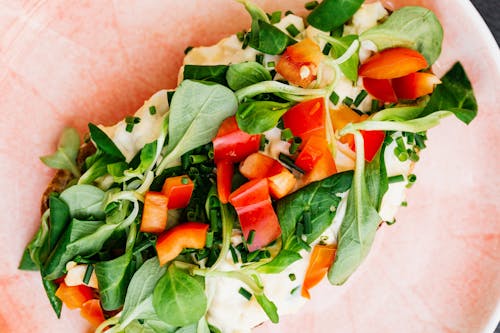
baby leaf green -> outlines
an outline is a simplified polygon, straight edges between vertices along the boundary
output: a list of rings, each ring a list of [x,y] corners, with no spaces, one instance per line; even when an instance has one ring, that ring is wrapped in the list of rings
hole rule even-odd
[[[100,189],[91,185],[84,184],[80,185],[75,185],[68,188],[61,193],[60,198],[62,200],[68,205],[71,216],[78,219],[94,218],[100,220],[105,217],[103,204],[105,193]]]
[[[109,138],[105,132],[95,125],[90,122],[88,125],[91,138],[99,150],[110,156],[117,158],[119,160],[125,160],[125,158],[121,151],[117,148],[113,141]]]
[[[341,26],[350,19],[361,6],[364,0],[324,0],[311,12],[307,18],[307,22],[314,27],[323,31],[329,32]]]
[[[73,128],[65,128],[62,134],[58,144],[57,150],[54,154],[41,157],[42,162],[48,166],[57,169],[62,169],[70,171],[75,177],[80,177],[80,171],[77,165],[76,160],[79,151],[80,143],[80,138],[78,132]]]
[[[259,134],[271,129],[276,126],[279,120],[294,104],[293,102],[287,103],[283,103],[271,101],[249,101],[240,104],[236,114],[236,118],[239,128],[245,132],[252,134]]]
[[[229,86],[232,90],[238,90],[251,85],[259,82],[271,80],[272,78],[268,70],[264,66],[257,62],[244,62],[230,65],[226,75],[227,82]]]

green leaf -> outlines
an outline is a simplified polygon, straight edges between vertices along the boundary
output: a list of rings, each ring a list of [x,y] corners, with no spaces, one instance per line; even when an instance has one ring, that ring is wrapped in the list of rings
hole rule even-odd
[[[461,63],[457,62],[453,66],[441,79],[442,83],[438,85],[432,94],[429,102],[426,106],[421,116],[425,116],[440,110],[444,110],[452,112],[455,116],[466,124],[468,124],[477,116],[478,107],[476,99],[474,95],[473,88]]]
[[[55,294],[58,288],[58,284],[52,281],[45,280],[43,277],[43,272],[42,275],[42,284],[51,305],[58,318],[60,318],[61,311],[62,307],[62,302]]]
[[[93,218],[100,220],[104,218],[105,216],[103,204],[105,193],[100,189],[91,185],[81,184],[83,185],[75,185],[68,188],[61,193],[60,198],[62,200],[68,205],[72,218],[82,219]]]
[[[186,80],[208,81],[218,83],[227,86],[226,75],[229,66],[225,65],[184,65],[183,75],[183,79]]]
[[[276,55],[280,54],[284,52],[287,46],[294,44],[296,41],[288,35],[276,27],[269,23],[259,20],[256,24],[252,23],[252,30],[249,32],[250,36],[249,45],[253,48],[263,53],[272,55]]]
[[[332,46],[331,53],[336,59],[342,56],[348,49],[352,44],[352,43],[358,39],[358,36],[354,35],[350,35],[339,38],[335,38],[331,37],[325,38]],[[354,82],[357,82],[358,74],[359,58],[359,54],[356,50],[349,59],[339,65],[340,69],[348,79]]]
[[[365,174],[367,188],[369,196],[372,200],[372,204],[379,213],[384,194],[388,191],[388,180],[386,168],[384,158],[384,153],[386,145],[384,143],[382,147],[372,161],[366,165]]]
[[[393,12],[385,22],[370,29],[364,32],[360,36],[360,40],[370,40],[377,46],[379,51],[390,48],[399,47],[404,47],[413,49],[419,51],[426,59],[430,67],[436,61],[440,54],[443,38],[443,29],[438,19],[432,11],[423,7],[415,6],[407,6],[399,9]]]
[[[279,120],[295,103],[292,102],[288,103],[282,103],[270,101],[250,101],[241,103],[236,114],[236,118],[239,128],[245,132],[252,134],[259,134],[271,129],[277,125]]]
[[[113,141],[109,138],[105,132],[95,125],[91,123],[88,124],[91,138],[95,144],[97,148],[103,152],[108,155],[116,158],[119,160],[125,160],[125,158],[121,151],[117,148]]]
[[[70,211],[68,205],[64,201],[59,198],[55,196],[49,196],[49,205],[50,213],[48,241],[50,250],[54,249],[58,241],[71,220],[71,216]]]
[[[76,161],[78,154],[80,146],[80,138],[78,132],[73,128],[65,128],[63,132],[59,141],[57,150],[54,154],[46,156],[41,157],[42,162],[48,166],[57,169],[61,169],[70,171],[75,177],[80,177],[80,171],[77,165]]]
[[[184,80],[177,89],[172,100],[169,119],[169,139],[167,147],[167,153],[157,170],[157,175],[161,173],[165,168],[173,166],[179,163],[180,156],[189,151],[210,142],[216,134],[219,127],[223,120],[235,113],[237,109],[237,99],[231,90],[221,85],[215,84]]]
[[[324,0],[311,12],[307,18],[307,22],[314,27],[323,31],[329,32],[341,26],[350,19],[361,6],[364,0]]]
[[[30,252],[28,248],[26,248],[24,252],[20,262],[18,266],[18,269],[28,271],[38,271],[39,269],[38,265],[31,259]]]
[[[260,305],[271,321],[273,323],[278,323],[279,321],[279,316],[278,314],[276,305],[271,301],[267,298],[265,294],[261,293],[262,294],[256,294],[254,295],[257,301]]]
[[[207,299],[204,290],[204,285],[198,280],[172,264],[168,269],[165,275],[160,279],[155,288],[153,294],[153,306],[160,319],[169,325],[181,327],[197,323],[204,315],[207,309]]]
[[[268,70],[264,66],[257,62],[244,62],[230,65],[226,75],[227,82],[230,88],[234,90],[238,90],[256,83],[264,81],[273,80]]]
[[[301,259],[301,255],[295,251],[286,249],[282,249],[276,257],[275,257],[269,262],[257,268],[258,272],[268,274],[277,274],[283,271],[293,263]]]

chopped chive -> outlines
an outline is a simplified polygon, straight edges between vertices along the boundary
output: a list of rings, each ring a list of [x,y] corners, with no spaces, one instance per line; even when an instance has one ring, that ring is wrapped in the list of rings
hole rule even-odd
[[[189,178],[187,177],[183,177],[181,178],[181,182],[184,186],[185,185],[189,184]]]
[[[167,100],[169,105],[171,105],[171,101],[175,92],[176,91],[168,91],[167,94]]]
[[[205,155],[191,155],[190,154],[189,159],[190,164],[197,164],[202,163],[208,160],[208,157]]]
[[[280,153],[279,156],[279,160],[289,168],[294,170],[300,173],[304,174],[306,172],[295,164],[292,158],[282,153]]]
[[[157,111],[156,112],[156,108],[154,105],[149,107],[149,111],[150,115],[155,115]]]
[[[283,141],[287,141],[291,140],[294,136],[290,128],[285,128],[281,133],[281,140]]]
[[[244,39],[242,43],[242,49],[246,49],[248,47],[250,40],[249,34],[245,34]]]
[[[408,176],[408,180],[410,183],[414,183],[417,179],[417,176],[414,174],[409,174]]]
[[[254,239],[255,235],[255,230],[253,229],[251,230],[250,231],[248,235],[247,242],[248,245],[251,245]]]
[[[293,273],[291,273],[287,276],[289,276],[290,281],[295,281],[296,279],[296,275]]]
[[[319,4],[318,1],[310,1],[305,4],[305,8],[308,10],[312,10],[316,8]]]
[[[269,71],[272,78],[274,79],[274,78],[277,73],[274,69]]]
[[[269,142],[269,141],[263,134],[260,139],[259,149],[260,151],[264,151],[265,149],[266,144],[270,143]]]
[[[367,90],[362,90],[356,97],[353,104],[357,107],[360,105],[367,96],[369,94],[365,91]]]
[[[300,32],[294,24],[291,24],[287,26],[286,29],[288,32],[292,37],[296,37]]]
[[[238,257],[236,251],[236,250],[231,244],[229,248],[231,255],[232,259],[235,264],[239,262]]]
[[[202,249],[195,254],[196,260],[200,261],[206,258],[210,255],[210,250],[206,249]]]
[[[131,116],[128,116],[125,118],[125,122],[128,124],[136,124],[140,123],[141,119],[138,117]]]
[[[186,47],[185,51],[184,49],[184,54],[187,55],[193,48],[193,46],[189,46],[187,47]]]
[[[379,101],[375,99],[373,101],[372,99],[371,106],[371,113],[374,113],[378,111],[379,109]]]
[[[330,32],[330,36],[333,37],[339,38],[342,37],[344,28],[344,25],[341,25],[341,26],[337,28]]]
[[[196,178],[200,174],[198,169],[194,167],[190,167],[188,171],[188,174],[192,180],[193,179]]]
[[[338,104],[340,98],[338,94],[333,91],[330,96],[329,98],[332,103],[336,105]]]
[[[240,294],[248,300],[250,300],[252,296],[252,294],[248,291],[242,287],[240,287],[239,291],[239,295]]]
[[[329,55],[330,51],[331,51],[332,45],[328,43],[326,43],[322,51],[323,54],[325,55]]]
[[[422,149],[426,148],[425,141],[425,140],[421,135],[417,134],[414,136],[416,144],[420,149]]]
[[[403,162],[408,160],[409,156],[407,152],[405,151],[397,155],[397,157],[399,160],[399,161]]]
[[[294,288],[290,291],[291,296],[292,295],[294,294],[299,290],[300,286],[298,286]]]
[[[267,67],[275,67],[275,62],[274,61],[271,61],[267,62]]]
[[[207,155],[207,156],[210,160],[214,159],[214,151],[213,146],[208,150]]]
[[[394,183],[403,182],[404,180],[404,176],[402,175],[395,175],[397,176],[388,177],[388,183],[390,184]]]
[[[299,147],[300,147],[302,143],[302,139],[299,137],[295,137],[291,143],[290,147],[289,148],[289,152],[292,156],[293,155],[297,152]]]
[[[408,205],[409,204],[405,201],[401,202],[401,204],[402,207],[407,207]]]
[[[212,247],[214,239],[214,232],[212,231],[208,232],[207,231],[206,240],[206,245],[204,245],[208,248]]]
[[[130,133],[133,131],[134,125],[133,123],[128,123],[130,124],[126,124],[126,131]]]
[[[83,280],[83,283],[86,285],[88,285],[90,281],[94,268],[92,264],[88,264],[86,269]]]
[[[303,214],[303,218],[304,230],[304,234],[308,235],[309,234],[312,232],[311,213],[309,210],[305,210]]]
[[[209,215],[210,213],[209,220],[210,218],[211,229],[215,232],[217,232],[219,229],[219,212],[217,208],[212,208],[211,207]]]
[[[282,13],[281,11],[276,11],[272,13],[269,18],[270,19],[270,23],[273,24],[279,23],[281,21],[281,17]]]
[[[255,57],[257,63],[258,62],[259,64],[263,64],[264,55],[261,53],[257,53]]]
[[[181,165],[183,169],[188,169],[190,165],[190,156],[187,152],[186,154],[181,155]]]
[[[291,14],[292,14],[293,16],[294,12],[290,10],[288,10],[285,12],[285,16],[287,16]]]
[[[348,97],[345,97],[342,103],[346,105],[347,106],[351,106],[353,103],[353,99],[347,96]]]
[[[246,32],[244,31],[240,31],[236,33],[236,35],[239,41],[242,42],[243,42],[243,41],[245,37]]]
[[[400,151],[405,151],[406,149],[406,147],[404,141],[402,137],[397,137],[396,140],[397,145]]]
[[[414,162],[418,162],[419,160],[419,156],[415,150],[409,150],[410,152],[409,151],[409,156],[410,160]]]
[[[413,133],[405,132],[403,133],[406,133],[407,143],[411,145],[413,145],[415,141],[415,135]]]
[[[396,223],[396,219],[391,220],[393,221],[385,221],[387,225],[392,225]]]

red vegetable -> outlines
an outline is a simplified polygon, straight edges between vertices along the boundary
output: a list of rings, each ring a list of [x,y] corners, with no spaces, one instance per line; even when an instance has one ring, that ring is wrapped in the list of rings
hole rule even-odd
[[[385,138],[385,132],[381,131],[366,131],[360,130],[364,140],[364,149],[365,159],[367,162],[371,162],[378,151],[382,145]],[[355,144],[353,140],[351,148],[355,151]]]
[[[321,137],[326,137],[325,124],[325,107],[323,98],[316,98],[298,104],[289,109],[284,115],[283,118],[284,127],[288,128],[292,131],[293,135],[301,137],[303,141],[312,135],[317,135]]]
[[[288,47],[282,55],[275,68],[277,72],[283,76],[286,80],[295,85],[303,87],[307,87],[310,83],[316,79],[317,67],[323,55],[318,45],[308,38],[306,38],[301,41]]]
[[[311,171],[308,172],[303,175],[301,181],[301,185],[303,186],[315,181],[318,181],[326,178],[336,173],[337,171],[334,159],[327,145],[325,150],[321,156],[314,165]]]
[[[166,227],[167,221],[168,197],[161,193],[151,191],[146,193],[144,200],[144,207],[143,211],[141,225],[139,230],[143,232],[154,233],[160,233],[164,231]]]
[[[229,201],[235,208],[238,216],[244,237],[247,241],[253,229],[254,236],[251,244],[247,244],[249,251],[254,251],[270,243],[280,236],[281,230],[277,217],[272,206],[268,186],[268,180],[265,178],[252,180],[244,184],[230,195]]]
[[[170,177],[165,180],[162,190],[162,192],[168,199],[168,209],[174,209],[183,208],[187,206],[189,202],[194,188],[194,184],[188,176],[184,175],[182,176]]]
[[[87,301],[82,305],[80,313],[82,317],[86,319],[94,327],[98,327],[101,323],[105,321],[105,320],[102,308],[98,299],[92,299]]]
[[[244,161],[240,163],[239,169],[241,174],[245,177],[249,179],[253,179],[264,178],[272,176],[277,174],[281,172],[284,168],[278,161],[268,156],[261,153],[253,153],[247,157]]]
[[[156,249],[160,264],[163,265],[177,257],[181,253],[183,249],[187,248],[202,249],[206,243],[206,236],[209,225],[207,224],[196,222],[188,222],[176,226],[168,230],[159,237],[156,244]]]
[[[363,80],[363,84],[366,91],[376,99],[383,102],[392,103],[396,103],[398,100],[390,79],[374,79],[365,77]]]
[[[260,135],[251,135],[240,130],[236,122],[236,118],[233,116],[224,120],[220,127],[216,136],[213,141],[214,151],[214,158],[216,163],[222,161],[240,162],[249,155],[259,150],[260,142]]]
[[[217,188],[219,199],[223,204],[228,203],[228,199],[231,192],[232,186],[232,180],[234,172],[234,166],[232,162],[228,161],[221,161],[216,164],[217,182]]]
[[[402,77],[391,80],[395,93],[399,99],[415,99],[422,96],[432,93],[434,89],[437,84],[441,83],[438,77],[430,73],[416,72],[418,73],[412,73]]]
[[[303,145],[301,150],[294,163],[303,170],[307,172],[311,171],[324,153],[329,153],[328,149],[328,145],[327,140],[321,137],[312,134],[308,139]]]
[[[358,72],[360,76],[375,79],[391,79],[401,77],[428,67],[425,57],[415,50],[400,47],[398,48],[386,49],[372,56],[360,67]]]
[[[89,287],[84,285],[72,286],[67,286],[63,281],[59,286],[55,294],[69,309],[81,308],[84,303],[89,300],[93,298],[93,289]]]
[[[302,287],[301,294],[304,297],[310,299],[309,289],[310,289],[319,283],[323,279],[332,263],[335,257],[336,249],[333,245],[321,245],[319,244],[314,247],[311,256]]]

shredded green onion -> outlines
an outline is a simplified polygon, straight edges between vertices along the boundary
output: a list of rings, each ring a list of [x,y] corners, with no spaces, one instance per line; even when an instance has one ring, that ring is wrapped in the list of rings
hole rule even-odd
[[[280,22],[281,21],[281,17],[282,13],[281,11],[274,11],[269,17],[271,25],[272,24],[276,24]]]
[[[244,31],[240,31],[236,33],[236,35],[239,41],[242,42],[244,41],[245,36],[246,32]]]
[[[261,63],[259,64],[263,64],[264,55],[262,53],[258,53],[255,58],[256,58],[256,62]]]
[[[157,112],[156,108],[154,105],[149,107],[149,111],[150,115],[155,115]]]
[[[305,171],[296,165],[292,158],[282,153],[280,153],[279,156],[279,160],[289,168],[299,172],[300,173],[304,174],[305,172]]]
[[[189,159],[190,164],[197,164],[202,163],[208,160],[208,156],[204,155],[191,155],[190,154]]]
[[[367,96],[369,94],[365,91],[367,90],[362,90],[356,97],[353,104],[357,107],[360,105]]]
[[[290,281],[295,281],[296,279],[296,275],[293,273],[291,273],[287,276],[289,276]]]
[[[236,254],[236,250],[231,244],[229,248],[231,255],[232,259],[235,264],[239,262],[237,252]]]
[[[350,107],[353,103],[353,99],[347,96],[347,97],[344,98],[343,103],[344,105],[345,103],[345,105]]]
[[[408,175],[408,180],[410,183],[414,183],[417,179],[417,176],[415,174],[412,174]]]
[[[88,264],[87,266],[83,280],[83,283],[86,285],[88,285],[90,281],[94,268],[95,267],[91,264]]]
[[[294,24],[291,24],[287,26],[286,29],[288,32],[292,37],[296,37],[300,32]]]
[[[207,233],[206,240],[206,244],[205,246],[209,248],[212,247],[214,239],[214,232],[212,231],[208,232]]]
[[[333,90],[329,98],[332,103],[336,105],[338,104],[340,98],[338,94],[334,91]]]
[[[395,175],[397,176],[388,177],[388,183],[390,184],[394,183],[403,182],[404,180],[404,176],[402,175]]]
[[[274,61],[271,61],[267,62],[267,67],[275,67],[275,62]]]
[[[305,8],[308,10],[312,10],[316,8],[319,4],[318,1],[310,1],[305,4]]]
[[[242,287],[240,287],[239,291],[239,295],[240,294],[248,300],[250,300],[252,296],[252,294],[248,291]]]
[[[283,141],[287,141],[291,140],[294,136],[290,128],[285,128],[281,133],[281,140]]]
[[[326,43],[322,51],[323,54],[325,55],[329,55],[332,47],[332,45],[328,43]]]
[[[372,99],[371,106],[371,113],[374,113],[378,111],[379,109],[379,101],[375,99],[373,101]]]

